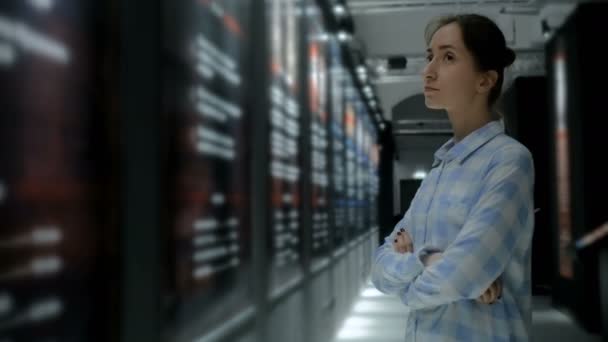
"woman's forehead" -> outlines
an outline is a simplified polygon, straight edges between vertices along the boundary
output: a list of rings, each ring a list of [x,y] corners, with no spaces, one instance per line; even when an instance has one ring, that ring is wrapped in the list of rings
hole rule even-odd
[[[441,27],[434,33],[430,42],[429,48],[434,51],[443,49],[450,48],[457,50],[461,50],[464,46],[461,29],[457,23],[450,23]]]

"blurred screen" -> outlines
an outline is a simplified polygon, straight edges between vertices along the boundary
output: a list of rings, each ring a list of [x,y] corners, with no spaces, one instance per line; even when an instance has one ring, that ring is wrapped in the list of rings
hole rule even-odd
[[[247,103],[249,67],[252,52],[249,16],[251,1],[235,0],[195,0],[167,3],[171,12],[167,16],[164,46],[165,54],[165,111],[175,125],[171,127],[172,153],[171,169],[173,198],[168,204],[171,209],[171,222],[174,240],[172,248],[174,270],[175,310],[178,340],[185,340],[225,321],[252,304],[249,288],[251,249],[251,220],[249,214],[251,200],[249,192],[250,160]]]
[[[357,213],[356,203],[357,199],[357,188],[358,178],[357,168],[358,164],[357,159],[357,111],[358,95],[351,75],[348,72],[345,76],[345,115],[344,119],[345,143],[346,199],[346,218],[345,223],[347,239],[351,239],[356,235]]]
[[[326,256],[330,249],[329,195],[329,132],[329,119],[330,110],[329,105],[327,53],[329,35],[323,26],[320,10],[317,6],[312,5],[306,13],[308,32],[307,40],[308,46],[309,70],[309,86],[311,118],[310,153],[311,151],[312,209],[312,251],[313,257]]]
[[[370,151],[372,144],[372,131],[373,127],[370,118],[369,113],[366,107],[364,107],[363,126],[364,126],[363,137],[363,145],[361,149],[361,158],[363,161],[361,164],[361,172],[363,179],[361,183],[362,190],[361,192],[363,204],[361,210],[363,213],[363,222],[362,231],[365,232],[369,231],[371,227],[371,215],[370,209],[372,204],[370,187],[373,179],[370,170],[371,161],[370,156]]]
[[[106,309],[107,279],[101,272],[106,261],[102,256],[111,218],[110,179],[105,126],[109,115],[103,109],[100,85],[101,53],[97,48],[97,17],[99,10],[93,3],[73,0],[56,1],[3,1],[0,5],[0,104],[2,112],[0,118],[0,244],[0,341],[87,341],[100,340],[107,329],[103,314]]]
[[[369,212],[370,218],[369,225],[370,229],[379,229],[379,210],[378,206],[379,186],[379,173],[380,151],[380,147],[378,144],[378,133],[374,126],[372,127],[371,134],[371,141],[368,152],[370,161],[369,166]]]
[[[557,215],[559,238],[559,248],[558,252],[559,262],[559,272],[562,277],[569,278],[573,278],[574,274],[572,256],[569,249],[572,239],[571,207],[570,180],[570,162],[569,154],[570,142],[568,126],[567,79],[567,60],[565,51],[558,42],[558,49],[553,53],[554,91],[555,125],[554,129],[556,150],[555,153],[556,160],[557,190]]]
[[[270,82],[269,86],[270,110],[269,114],[270,126],[270,214],[270,225],[268,240],[271,263],[271,287],[276,288],[281,286],[301,272],[301,182],[300,127],[301,106],[299,102],[301,78],[299,71],[300,64],[299,45],[301,32],[299,31],[300,3],[293,0],[266,0],[270,54]]]
[[[339,42],[335,36],[330,36],[329,49],[331,66],[330,75],[332,107],[331,108],[331,140],[333,160],[332,166],[333,170],[333,200],[334,230],[334,245],[338,247],[343,245],[346,239],[346,199],[345,134],[345,98],[344,81],[346,73],[341,60],[341,52]]]
[[[365,152],[367,141],[366,129],[367,127],[366,123],[367,115],[363,101],[358,101],[356,107],[356,116],[357,122],[356,127],[356,196],[355,200],[356,214],[355,222],[356,232],[357,235],[361,234],[366,230],[367,207],[366,187],[368,175],[366,164],[366,156]]]

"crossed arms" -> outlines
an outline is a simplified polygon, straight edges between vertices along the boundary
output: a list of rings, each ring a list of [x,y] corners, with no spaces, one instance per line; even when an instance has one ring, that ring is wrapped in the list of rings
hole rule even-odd
[[[415,310],[443,305],[462,300],[479,300],[483,302],[493,302],[499,293],[497,281],[506,268],[520,239],[531,239],[532,231],[530,221],[534,219],[532,209],[533,167],[531,157],[520,150],[506,149],[497,154],[490,164],[490,168],[483,180],[482,194],[454,241],[443,251],[439,251],[431,246],[412,246],[410,235],[410,215],[409,210],[391,235],[387,237],[385,243],[375,250],[372,271],[372,281],[378,290],[388,294],[398,294],[403,303]]]
[[[398,253],[404,254],[407,253],[413,253],[413,242],[407,231],[403,227],[397,232],[397,236],[393,243],[393,250]],[[502,283],[499,277],[491,285],[477,300],[484,304],[494,304],[496,300],[501,298],[502,292]],[[421,261],[425,268],[435,263],[441,259],[443,255],[441,251],[433,252],[429,251],[420,257]]]

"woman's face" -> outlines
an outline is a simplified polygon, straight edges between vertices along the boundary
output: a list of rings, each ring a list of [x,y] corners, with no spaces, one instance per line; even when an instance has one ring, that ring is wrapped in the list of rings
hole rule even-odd
[[[460,27],[457,23],[450,23],[439,28],[432,37],[427,53],[427,64],[423,71],[424,91],[426,106],[431,109],[460,110],[465,109],[477,93],[480,73],[476,70],[473,57],[464,44]]]

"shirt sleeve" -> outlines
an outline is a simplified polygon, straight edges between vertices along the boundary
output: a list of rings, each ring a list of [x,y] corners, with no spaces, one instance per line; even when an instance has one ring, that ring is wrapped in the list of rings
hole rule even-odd
[[[510,148],[496,153],[489,165],[489,170],[483,180],[483,187],[479,200],[472,209],[461,231],[453,242],[446,248],[441,259],[425,269],[401,291],[401,298],[404,304],[414,310],[438,306],[461,300],[478,298],[504,271],[511,258],[518,241],[523,238],[531,239],[533,227],[533,196],[534,168],[532,158],[528,150],[524,148]]]
[[[375,287],[380,291],[386,294],[398,294],[417,276],[421,273],[424,267],[420,259],[421,250],[415,253],[399,253],[393,250],[393,243],[398,231],[402,228],[412,236],[410,221],[410,210],[408,210],[402,219],[396,225],[392,233],[385,238],[385,242],[375,250],[373,260],[371,272],[371,280]]]

